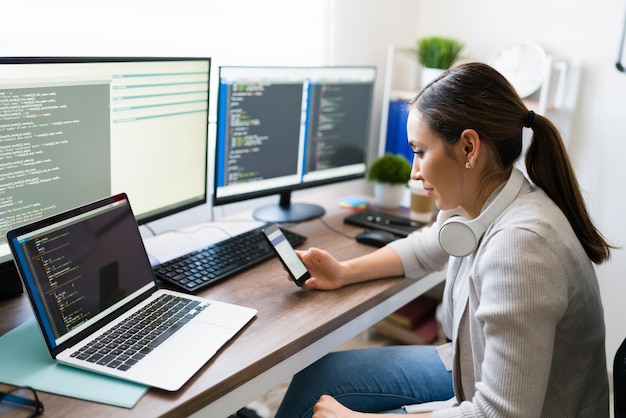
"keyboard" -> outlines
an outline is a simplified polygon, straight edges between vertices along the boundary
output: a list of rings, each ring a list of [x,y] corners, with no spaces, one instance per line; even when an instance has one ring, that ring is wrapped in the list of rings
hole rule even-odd
[[[274,256],[274,252],[266,241],[262,234],[263,229],[271,224],[267,224],[215,243],[202,249],[195,251],[154,267],[154,271],[157,278],[187,292],[195,292],[210,285],[234,275],[258,264]],[[289,230],[281,228],[289,243],[295,248],[306,241],[306,237]]]
[[[348,216],[344,219],[344,223],[364,227],[368,229],[376,229],[389,232],[401,237],[406,237],[412,232],[426,225],[425,223],[394,215],[384,212],[371,209],[367,209]]]
[[[124,371],[128,370],[179,329],[193,317],[206,308],[208,304],[173,295],[163,295],[122,322],[71,354],[72,357]]]

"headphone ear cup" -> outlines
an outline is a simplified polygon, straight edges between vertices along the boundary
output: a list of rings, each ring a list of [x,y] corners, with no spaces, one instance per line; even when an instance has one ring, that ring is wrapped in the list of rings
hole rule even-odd
[[[469,220],[461,216],[454,216],[443,223],[439,230],[439,242],[443,249],[450,255],[458,257],[463,257],[471,253],[476,249],[479,240],[485,230],[478,219],[473,220]]]
[[[513,201],[521,189],[524,183],[524,175],[519,170],[514,168],[508,180],[503,188],[498,195],[480,215],[476,219],[469,220],[465,217],[460,215],[458,208],[450,211],[441,212],[437,219],[442,225],[439,231],[439,241],[442,248],[452,256],[461,257],[468,255],[474,251],[486,229]]]

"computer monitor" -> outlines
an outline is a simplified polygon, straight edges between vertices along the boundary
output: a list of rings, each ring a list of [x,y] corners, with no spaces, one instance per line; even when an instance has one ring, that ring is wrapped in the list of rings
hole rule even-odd
[[[16,275],[6,238],[6,231],[15,227],[122,191],[128,194],[139,223],[145,223],[207,202],[207,153],[210,58],[169,58],[22,57],[18,58],[0,58],[0,274],[0,291],[7,286],[9,274]]]
[[[269,222],[298,222],[322,216],[324,209],[314,203],[291,202],[291,191],[364,177],[366,171],[371,109],[376,73],[375,67],[246,67],[224,66],[219,68],[219,84],[213,201],[214,206],[277,194],[281,197],[278,203],[257,208],[252,214],[256,219]]]

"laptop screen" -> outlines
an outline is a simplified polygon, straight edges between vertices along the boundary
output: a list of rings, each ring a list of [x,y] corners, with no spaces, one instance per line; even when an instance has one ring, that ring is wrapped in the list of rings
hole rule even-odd
[[[43,328],[48,345],[53,348],[92,325],[128,302],[156,286],[150,265],[127,196],[122,194],[10,231],[8,237],[10,244],[37,317]]]

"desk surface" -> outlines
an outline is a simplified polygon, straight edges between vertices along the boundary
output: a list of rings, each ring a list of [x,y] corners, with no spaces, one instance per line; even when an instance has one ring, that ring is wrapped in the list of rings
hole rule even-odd
[[[213,418],[226,417],[349,339],[443,280],[443,274],[437,273],[419,281],[398,278],[381,280],[350,286],[334,291],[303,291],[290,282],[278,259],[273,259],[203,291],[199,295],[218,300],[247,306],[258,309],[258,315],[180,390],[174,393],[151,388],[133,409],[128,409],[42,393],[41,398],[45,406],[45,417],[91,416],[124,417],[169,416],[188,416],[194,414]],[[362,229],[343,224],[343,219],[351,211],[339,208],[335,200],[328,198],[327,214],[321,219],[284,226],[308,237],[307,241],[301,248],[312,246],[328,249],[340,260],[372,252],[373,248],[359,244],[331,229],[353,236]],[[32,316],[27,296],[23,295],[0,303],[0,335],[4,334]]]

